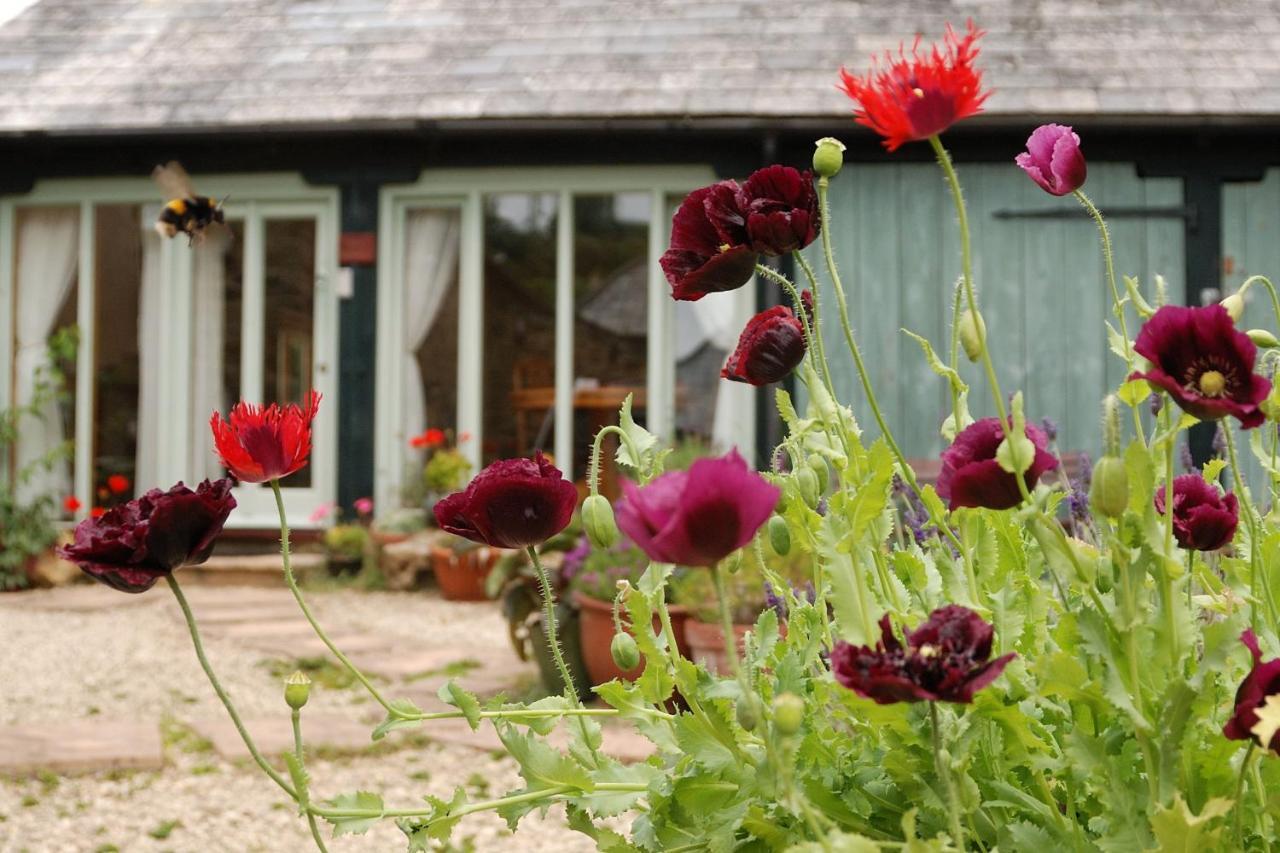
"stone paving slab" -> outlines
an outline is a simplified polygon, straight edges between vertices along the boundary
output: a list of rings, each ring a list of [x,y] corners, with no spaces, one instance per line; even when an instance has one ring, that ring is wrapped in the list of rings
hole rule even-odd
[[[95,719],[56,723],[0,727],[0,775],[24,775],[43,770],[66,774],[110,770],[150,770],[163,768],[164,754],[158,721],[138,722],[125,720]]]
[[[215,607],[206,606],[199,609],[197,617],[202,627],[207,627],[211,632],[235,625],[249,623],[275,624],[299,620],[303,619],[296,604],[291,600],[286,602],[245,606],[222,605]]]
[[[96,582],[51,590],[32,590],[0,595],[0,608],[7,607],[44,611],[88,612],[141,606],[163,601],[176,607],[171,594],[160,584],[146,592],[138,594],[124,594]]]
[[[390,679],[404,679],[431,673],[440,673],[448,667],[465,661],[484,662],[486,651],[464,646],[432,646],[387,655],[364,652],[350,655],[353,662],[363,670]]]
[[[371,733],[373,727],[346,716],[322,714],[309,715],[303,711],[302,720],[304,743],[309,750],[323,749],[344,752],[359,752],[370,748],[373,744]],[[290,716],[283,714],[270,717],[244,719],[245,726],[261,752],[275,763],[283,752],[293,750],[293,737]],[[228,760],[251,759],[249,753],[230,719],[225,716],[191,720],[187,722],[195,732],[210,742],[218,756]]]

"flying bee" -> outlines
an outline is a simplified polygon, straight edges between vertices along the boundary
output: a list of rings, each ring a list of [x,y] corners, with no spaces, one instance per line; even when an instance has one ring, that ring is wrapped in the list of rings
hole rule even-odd
[[[155,223],[156,230],[162,236],[171,238],[180,233],[188,234],[188,246],[198,240],[203,240],[205,230],[215,223],[225,223],[222,205],[227,199],[220,200],[196,194],[189,176],[181,164],[175,161],[171,161],[164,165],[155,167],[152,176],[168,200]]]

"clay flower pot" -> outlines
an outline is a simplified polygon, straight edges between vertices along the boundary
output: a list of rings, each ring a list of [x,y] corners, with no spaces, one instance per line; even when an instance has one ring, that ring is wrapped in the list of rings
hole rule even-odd
[[[599,600],[576,591],[572,597],[580,612],[579,631],[582,658],[591,684],[598,685],[618,678],[633,680],[643,672],[643,663],[631,670],[623,671],[614,662],[611,652],[611,644],[615,631],[612,615],[612,602]],[[685,634],[690,612],[688,608],[676,605],[667,605],[679,650],[686,657],[690,657],[691,651],[687,644]],[[655,615],[653,619],[653,631],[660,635],[662,630],[659,618]],[[624,617],[624,628],[630,627]]]
[[[726,657],[725,640],[723,628],[718,624],[708,623],[690,619],[684,626],[684,638],[690,648],[689,657],[694,663],[704,666],[710,673],[725,675],[732,673],[733,669]],[[737,651],[740,660],[744,647],[744,636],[753,629],[754,625],[734,624]]]
[[[432,549],[432,565],[437,582],[444,598],[453,601],[486,601],[485,581],[501,553],[499,550],[485,547],[474,548],[459,553],[448,548],[437,547]]]

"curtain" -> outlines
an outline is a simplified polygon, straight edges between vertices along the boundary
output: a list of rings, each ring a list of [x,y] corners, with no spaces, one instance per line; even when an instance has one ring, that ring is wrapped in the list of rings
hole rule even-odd
[[[456,278],[460,229],[460,211],[449,209],[418,209],[409,211],[406,219],[403,316],[403,349],[401,355],[401,392],[402,408],[399,440],[401,447],[411,437],[422,432],[428,425],[422,374],[416,354],[429,335],[446,293]]]
[[[190,396],[192,433],[191,456],[187,467],[194,481],[223,476],[223,470],[216,455],[208,423],[213,412],[218,411],[225,414],[230,404],[224,382],[225,282],[225,255],[230,245],[230,230],[225,227],[207,230],[204,240],[194,248],[192,279],[193,289],[193,335]],[[240,358],[238,352],[231,357]]]
[[[711,293],[695,302],[678,302],[677,306],[689,306],[691,316],[682,321],[677,317],[677,327],[681,335],[686,333],[690,337],[677,343],[678,352],[692,353],[703,340],[727,355],[733,351],[742,330],[744,313],[741,307],[740,293],[754,294],[754,279],[741,290],[722,293]],[[744,455],[750,457],[753,448],[744,446],[754,414],[754,389],[748,384],[717,379],[712,434],[713,445],[723,452],[736,445]],[[692,332],[695,325],[699,332]],[[700,336],[696,343],[695,335]]]
[[[152,205],[141,208],[139,227],[141,232],[142,260],[139,288],[139,317],[138,324],[139,382],[135,468],[134,478],[138,495],[159,483],[158,450],[160,443],[160,382],[161,346],[165,336],[160,307],[162,280],[161,259],[162,243],[153,226],[159,214],[159,205]]]
[[[75,281],[78,263],[79,210],[63,209],[25,209],[18,218],[17,243],[15,401],[19,406],[28,403],[34,395],[36,374],[46,362],[47,343]],[[49,401],[41,411],[43,426],[35,427],[30,424],[21,432],[15,448],[16,470],[20,471],[57,448],[67,438],[62,413],[57,401]],[[17,484],[16,493],[20,500],[28,500],[44,494],[69,495],[73,492],[70,460],[61,460],[49,470],[35,470],[27,482]]]

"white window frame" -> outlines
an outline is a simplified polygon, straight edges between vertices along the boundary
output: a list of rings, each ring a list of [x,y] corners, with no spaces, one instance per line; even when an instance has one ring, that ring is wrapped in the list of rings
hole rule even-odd
[[[79,207],[79,283],[77,287],[77,322],[80,332],[77,366],[91,365],[95,349],[95,206],[102,204],[150,205],[163,200],[149,178],[91,178],[40,180],[29,193],[0,198],[0,409],[10,405],[12,371],[16,209],[31,207]],[[177,481],[193,479],[188,467],[193,430],[209,428],[207,421],[193,423],[187,396],[191,364],[192,260],[184,237],[162,243],[160,311],[163,327],[154,331],[161,336],[159,407],[168,414],[157,451],[157,483],[139,483],[136,488],[167,487]],[[338,358],[338,315],[335,284],[338,262],[339,194],[337,188],[310,186],[294,173],[197,175],[196,185],[230,200],[225,209],[230,220],[260,211],[276,218],[292,215],[317,217],[315,341],[332,341],[332,358]],[[297,490],[288,516],[291,527],[312,527],[310,504],[332,501],[336,491],[337,372],[318,351],[314,368],[316,389],[325,396],[313,432],[313,478],[311,488]],[[227,523],[230,528],[276,527],[277,518],[270,492],[242,485],[236,492],[239,505]],[[94,370],[78,368],[74,392],[76,416],[75,444],[78,450],[93,445]],[[244,314],[234,322],[244,322],[255,285],[257,299],[261,299],[262,242],[250,240],[246,230]],[[80,517],[94,504],[91,453],[76,452],[73,467],[73,492],[81,504]],[[242,390],[252,390],[251,376],[242,376]],[[253,338],[252,329],[242,327],[242,342]]]
[[[483,197],[501,193],[548,193],[557,195],[555,334],[554,458],[567,477],[573,479],[574,275],[574,196],[638,192],[650,193],[647,295],[648,313],[646,411],[647,428],[665,440],[673,438],[675,421],[674,309],[668,284],[658,262],[669,243],[671,225],[668,200],[718,180],[710,166],[558,167],[425,170],[415,183],[383,186],[380,196],[377,279],[377,381],[375,429],[375,494],[378,507],[399,507],[409,436],[400,435],[403,332],[403,265],[407,211],[419,207],[454,208],[461,211],[458,281],[457,431],[473,437],[460,449],[478,471],[483,437],[483,356],[484,352]],[[754,285],[737,290],[734,308],[744,323],[755,310]],[[755,419],[744,418],[735,442],[744,450],[754,447]]]

